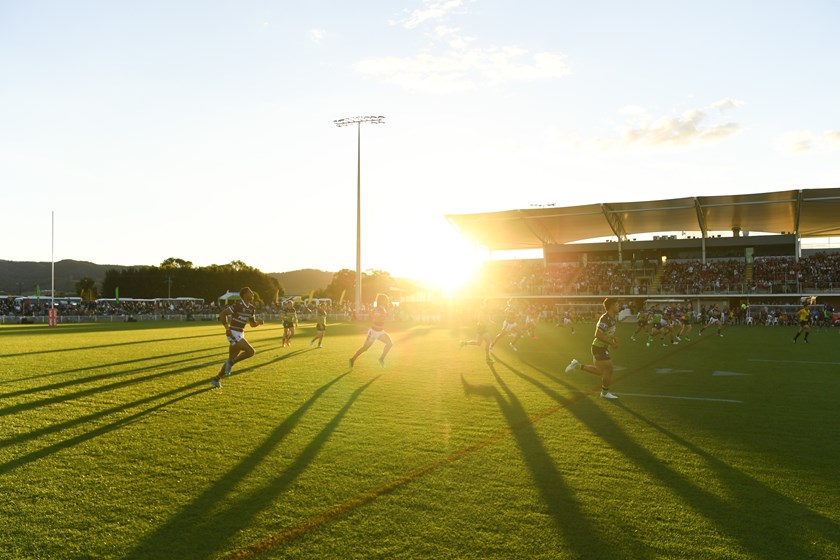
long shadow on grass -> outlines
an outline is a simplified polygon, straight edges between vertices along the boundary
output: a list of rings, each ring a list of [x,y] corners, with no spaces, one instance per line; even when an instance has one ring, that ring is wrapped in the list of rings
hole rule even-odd
[[[602,540],[598,531],[589,521],[580,508],[573,492],[565,482],[555,463],[544,447],[534,428],[532,421],[518,399],[498,374],[494,366],[490,365],[491,370],[504,395],[493,385],[471,385],[462,377],[462,383],[467,394],[475,394],[494,397],[507,422],[544,503],[555,524],[564,536],[564,542],[581,557],[601,558],[609,557],[611,549],[608,543]]]
[[[272,360],[274,362],[282,361],[291,358],[314,350],[314,348],[300,348],[302,349],[295,350],[285,354],[280,355]]]
[[[131,370],[123,370],[72,378],[64,381],[0,394],[0,400],[9,399],[15,397],[39,392],[60,390],[68,387],[105,380],[151,369],[156,369],[205,358],[212,356],[219,356],[219,364],[223,362],[222,354],[218,349],[210,350],[192,350],[167,354],[155,354],[140,358],[129,360],[99,364],[92,366],[57,371],[1,382],[0,384],[38,379],[86,372],[92,369],[103,369],[154,361],[152,365]],[[157,362],[163,359],[191,355],[191,357],[167,362]]]
[[[732,494],[741,496],[735,500],[724,499],[701,488],[690,478],[662,463],[660,459],[639,444],[588,397],[576,401],[566,409],[615,450],[621,453],[639,468],[672,490],[697,512],[715,525],[720,533],[734,538],[755,557],[773,560],[780,558],[816,558],[813,551],[805,547],[803,534],[796,532],[783,512],[770,529],[759,527],[771,517],[765,516],[763,521],[755,509],[757,503],[754,491],[760,491],[778,507],[780,512],[795,511],[804,519],[819,517],[821,530],[830,542],[837,542],[840,529],[837,524],[802,506],[724,463],[675,435],[650,423],[698,455],[707,459],[728,483]],[[547,385],[507,365],[516,375],[534,385],[559,404],[569,402]],[[570,391],[578,390],[554,376],[536,368],[539,372]],[[645,421],[641,416],[627,409],[626,403],[619,401],[618,406]],[[627,557],[639,557],[635,550]]]
[[[783,495],[739,470],[732,467],[709,453],[631,409],[624,402],[619,404],[623,410],[703,460],[716,472],[716,479],[727,487],[727,499],[723,500],[700,489],[692,489],[690,504],[708,517],[713,514],[718,521],[722,532],[732,534],[749,550],[758,557],[771,559],[780,558],[820,558],[820,553],[810,546],[816,534],[820,535],[837,550],[840,545],[840,525],[802,504]]]
[[[211,334],[194,335],[174,338],[172,337],[156,339],[145,339],[133,341],[120,342],[95,345],[81,347],[77,346],[44,350],[38,350],[6,354],[0,354],[0,358],[4,358],[68,352],[88,351],[105,348],[114,348],[124,346],[132,346],[150,344],[161,342],[171,343],[185,340],[205,338],[219,338],[218,333],[209,333]]]
[[[147,537],[125,557],[137,559],[172,557],[191,557],[202,558],[214,556],[233,535],[249,526],[252,519],[275,500],[313,460],[360,394],[378,378],[373,379],[353,393],[348,401],[303,451],[286,471],[220,511],[219,504],[226,504],[226,498],[264,459],[272,453],[295,427],[304,415],[327,390],[350,372],[346,372],[317,389],[313,395],[271,432],[262,444],[220,478],[199,497],[152,534]]]
[[[72,420],[2,441],[2,447],[47,434],[65,430],[75,426],[88,423],[113,414],[123,412],[129,409],[148,404],[157,400],[188,391],[184,394],[142,410],[128,416],[121,417],[115,421],[92,430],[66,439],[43,448],[15,458],[5,463],[0,464],[0,475],[4,474],[17,468],[55,453],[98,437],[130,424],[151,413],[190,397],[212,389],[205,382],[200,381],[130,403],[102,411],[83,417]]]
[[[65,402],[115,390],[146,382],[165,378],[182,373],[191,372],[197,369],[221,364],[219,360],[195,364],[175,369],[168,369],[144,376],[133,376],[127,379],[76,391],[16,404],[0,409],[0,417],[46,406]],[[156,364],[144,367],[94,376],[100,380],[126,376],[150,370],[159,370],[170,364]],[[59,389],[77,385],[80,381],[70,381],[56,384],[52,389]],[[200,357],[187,360],[179,360],[171,363],[171,364],[192,362]],[[18,393],[26,394],[26,391]]]
[[[188,363],[211,356],[217,356],[218,360],[161,372],[141,377],[133,377],[105,385],[98,386],[70,393],[57,395],[14,405],[0,409],[0,417],[53,404],[64,402],[102,392],[106,392],[135,384],[153,380],[213,365],[220,366],[227,354],[217,350],[200,352],[198,351],[188,351],[164,355],[152,355],[148,357],[97,366],[97,368],[119,365],[124,365],[189,354],[196,354],[190,358],[161,363],[156,362],[148,366],[94,375],[89,377],[73,379],[44,386],[1,394],[0,399],[4,400],[37,392],[54,391],[89,383],[127,376],[151,370],[159,370],[173,365]],[[77,368],[61,372],[57,372],[43,375],[54,375],[78,372],[92,368]],[[238,369],[235,373],[240,374],[258,366],[252,366]],[[271,352],[278,349],[273,348],[263,351],[259,345],[255,346],[260,352]]]

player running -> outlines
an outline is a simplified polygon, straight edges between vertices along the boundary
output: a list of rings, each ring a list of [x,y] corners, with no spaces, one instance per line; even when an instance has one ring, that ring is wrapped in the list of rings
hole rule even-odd
[[[564,311],[563,314],[562,321],[559,326],[564,327],[570,328],[571,334],[574,335],[575,331],[574,319],[570,311]]]
[[[326,304],[322,301],[314,311],[316,316],[316,336],[311,339],[309,346],[312,347],[315,342],[318,342],[317,348],[322,348],[322,344],[326,329],[327,313],[328,315]]]
[[[808,343],[808,339],[810,332],[810,320],[811,312],[809,306],[810,301],[803,301],[803,307],[797,311],[800,326],[798,331],[792,340],[795,345],[798,338],[803,332],[805,333],[803,339],[806,344]]]
[[[484,343],[485,355],[486,364],[494,364],[490,354],[491,341],[488,332],[488,326],[490,321],[489,312],[486,301],[484,301],[476,316],[476,331],[477,335],[475,339],[463,341],[460,342],[460,349],[467,345],[475,345],[480,346]]]
[[[579,369],[592,374],[600,376],[602,380],[602,386],[600,396],[607,399],[617,399],[618,397],[609,391],[613,370],[613,364],[610,356],[609,349],[618,347],[618,341],[615,335],[617,323],[617,316],[619,305],[618,301],[607,297],[603,303],[605,313],[600,316],[596,325],[595,336],[591,348],[594,364],[584,365],[574,358],[565,369],[566,373]]]
[[[721,311],[716,307],[718,306],[714,306],[709,310],[709,315],[708,322],[702,327],[698,333],[698,336],[702,336],[702,334],[708,327],[715,326],[717,330],[717,334],[720,338],[723,336],[721,332],[722,328],[722,315]]]
[[[512,300],[508,300],[508,304],[504,312],[505,316],[501,330],[492,341],[489,348],[491,353],[495,345],[501,337],[508,335],[514,335],[514,340],[508,344],[515,351],[519,351],[515,344],[522,337],[522,331],[519,325],[520,320],[518,311]]]
[[[240,291],[240,299],[221,311],[219,321],[225,326],[225,333],[229,343],[229,356],[218,373],[210,382],[213,387],[221,388],[220,380],[223,375],[230,376],[233,365],[251,357],[255,354],[255,350],[246,340],[244,336],[244,326],[249,323],[252,328],[264,324],[263,319],[256,319],[256,309],[252,302],[254,298],[254,292],[248,287],[243,287]]]
[[[529,335],[532,340],[537,340],[536,332],[537,324],[537,320],[539,313],[535,306],[529,306],[525,314],[525,326],[524,331]]]
[[[641,332],[649,332],[650,329],[649,324],[651,320],[651,311],[641,310],[638,315],[637,324],[637,328],[635,332],[630,337],[632,341],[636,341],[635,336]]]
[[[382,353],[378,361],[381,367],[385,367],[385,358],[389,352],[393,345],[389,335],[385,332],[384,327],[390,307],[390,298],[385,294],[377,294],[371,315],[372,325],[368,332],[364,343],[349,360],[349,367],[352,369],[357,358],[363,353],[367,351],[376,340],[382,341],[385,345]]]
[[[284,304],[282,309],[283,339],[283,347],[291,347],[291,339],[295,332],[295,329],[298,323],[298,318],[294,303],[290,298]]]

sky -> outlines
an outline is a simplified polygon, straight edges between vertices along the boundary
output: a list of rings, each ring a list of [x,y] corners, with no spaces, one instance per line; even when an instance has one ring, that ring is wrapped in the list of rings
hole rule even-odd
[[[462,239],[445,215],[532,207],[840,187],[840,4],[833,1],[516,1],[453,0],[327,1],[148,1],[141,2],[0,0],[0,259],[17,261],[84,260],[99,264],[156,265],[173,256],[200,266],[240,261],[266,272],[355,269],[357,164],[361,164],[362,269],[450,284],[466,277],[487,254]],[[385,123],[337,128],[336,118],[383,115]]]

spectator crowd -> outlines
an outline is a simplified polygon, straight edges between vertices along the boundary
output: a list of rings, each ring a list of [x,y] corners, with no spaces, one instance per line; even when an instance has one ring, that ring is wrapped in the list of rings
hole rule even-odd
[[[798,261],[793,257],[756,257],[751,267],[742,259],[708,259],[706,263],[696,260],[669,260],[658,266],[648,263],[610,262],[564,263],[544,265],[542,260],[518,261],[497,261],[487,264],[478,281],[482,292],[503,295],[584,295],[737,294],[794,293],[840,291],[840,254],[820,253],[802,257]]]

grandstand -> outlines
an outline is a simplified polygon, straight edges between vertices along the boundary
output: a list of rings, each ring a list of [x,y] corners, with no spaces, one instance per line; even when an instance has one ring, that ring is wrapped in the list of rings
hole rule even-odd
[[[705,301],[731,306],[753,299],[778,304],[792,304],[804,295],[820,295],[823,302],[840,302],[840,253],[803,249],[803,240],[840,235],[840,189],[805,189],[754,194],[683,198],[640,202],[604,203],[565,207],[546,207],[474,214],[447,215],[447,219],[468,239],[494,253],[522,249],[542,249],[542,260],[488,261],[473,293],[489,297],[515,297],[574,301],[619,296],[638,301],[665,296],[683,298],[697,305]]]

